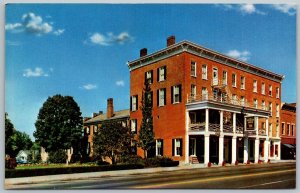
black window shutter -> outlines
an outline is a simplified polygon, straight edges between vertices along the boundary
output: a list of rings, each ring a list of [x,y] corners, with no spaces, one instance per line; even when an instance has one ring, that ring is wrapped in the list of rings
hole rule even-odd
[[[175,146],[175,139],[172,139],[172,156],[176,155],[175,154],[174,150]]]
[[[167,70],[165,65],[164,68],[164,80],[166,80]]]
[[[181,102],[181,97],[182,99],[181,92],[181,85],[179,85],[179,102]]]
[[[150,94],[151,100],[151,107],[153,107],[153,92],[152,90]]]
[[[130,111],[132,111],[132,97],[130,97]]]
[[[135,95],[136,99],[136,110],[138,110],[138,95]]]
[[[182,148],[183,144],[182,143],[182,139],[180,139],[180,156],[182,156]]]
[[[147,81],[147,72],[143,73],[145,74],[145,84]]]
[[[153,83],[153,70],[151,70],[151,83]]]
[[[161,139],[161,156],[165,155],[163,153],[163,146],[164,148],[163,143],[163,139]]]
[[[162,89],[164,90],[164,105],[166,105],[166,88]]]
[[[171,103],[174,103],[173,90],[173,85],[171,88]]]
[[[158,82],[160,77],[160,73],[158,72],[160,72],[160,68],[157,68],[157,82]]]
[[[160,98],[159,93],[159,88],[157,91],[157,106],[159,106],[159,96]]]

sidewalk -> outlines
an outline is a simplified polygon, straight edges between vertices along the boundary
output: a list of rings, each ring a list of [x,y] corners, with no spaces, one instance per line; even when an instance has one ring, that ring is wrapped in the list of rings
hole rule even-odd
[[[207,168],[207,166],[203,164],[194,164],[192,165],[185,165],[174,167],[165,167],[155,168],[137,169],[125,170],[105,171],[99,172],[85,173],[65,174],[53,175],[43,176],[29,177],[15,178],[11,178],[5,179],[5,185],[27,184],[52,181],[70,180],[74,180],[90,178],[95,178],[110,176],[117,176],[124,175],[139,174],[150,173],[168,171],[172,171],[189,169],[202,168]],[[284,160],[272,161],[271,159],[271,163],[295,162],[297,161],[295,160]],[[211,166],[214,167],[221,167],[223,166],[216,165]],[[230,167],[234,167],[234,165],[227,165]],[[244,164],[238,164],[241,165],[246,165]]]

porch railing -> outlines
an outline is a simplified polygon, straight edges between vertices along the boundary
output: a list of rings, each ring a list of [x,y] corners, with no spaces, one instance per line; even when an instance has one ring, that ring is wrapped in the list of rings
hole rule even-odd
[[[205,129],[205,122],[201,123],[200,122],[198,123],[190,123],[189,125],[189,129],[192,131],[204,131]]]
[[[233,126],[231,125],[223,125],[223,132],[232,133],[233,131]]]
[[[220,124],[210,123],[209,124],[209,131],[215,132],[219,132],[220,130]]]

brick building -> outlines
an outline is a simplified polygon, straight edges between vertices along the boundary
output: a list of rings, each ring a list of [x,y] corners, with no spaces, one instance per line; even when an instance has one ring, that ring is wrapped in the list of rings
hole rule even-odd
[[[280,138],[279,134],[281,94],[281,83],[284,77],[277,74],[224,55],[188,41],[175,42],[175,36],[167,38],[167,47],[152,54],[148,54],[146,48],[140,50],[140,58],[133,61],[128,62],[130,73],[130,119],[132,131],[138,133],[142,118],[142,113],[139,107],[142,99],[142,91],[145,80],[151,83],[153,111],[153,123],[156,142],[156,156],[167,156],[186,164],[191,163],[212,163],[221,164],[225,161],[232,164],[237,160],[245,163],[249,160],[255,163],[259,160],[280,159]],[[138,149],[138,155],[143,155],[142,149]],[[273,154],[269,152],[274,149]]]
[[[281,158],[284,159],[294,159],[294,155],[296,155],[296,103],[286,104],[288,103],[283,103],[281,109],[280,119],[281,121],[281,132],[280,130],[281,143],[282,153]]]
[[[99,113],[93,113],[93,117],[89,118],[85,118],[84,123],[84,137],[87,139],[85,140],[87,144],[85,145],[86,149],[86,153],[91,157],[93,156],[93,137],[96,132],[100,129],[101,125],[104,121],[115,121],[122,122],[123,125],[126,126],[129,124],[129,109],[122,110],[118,111],[114,111],[113,101],[112,97],[107,100],[107,112],[103,114],[103,111],[99,111]]]

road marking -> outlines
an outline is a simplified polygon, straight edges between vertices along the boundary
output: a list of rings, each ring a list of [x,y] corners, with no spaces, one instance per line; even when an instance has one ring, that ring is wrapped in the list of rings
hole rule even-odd
[[[128,188],[142,189],[145,189],[160,188],[164,186],[178,185],[189,184],[200,182],[208,182],[221,180],[225,180],[237,178],[253,177],[262,175],[273,174],[285,173],[289,172],[296,171],[296,169],[289,169],[291,170],[277,171],[265,172],[254,174],[245,174],[233,176],[226,176],[218,177],[207,179],[199,179],[187,181],[183,181],[166,183],[156,184],[152,185],[148,185],[134,186]]]
[[[249,188],[259,186],[261,186],[273,184],[280,183],[288,181],[292,181],[296,179],[290,179],[288,180],[284,180],[272,182],[260,184],[253,185],[241,187],[238,188],[242,189],[245,188]]]

